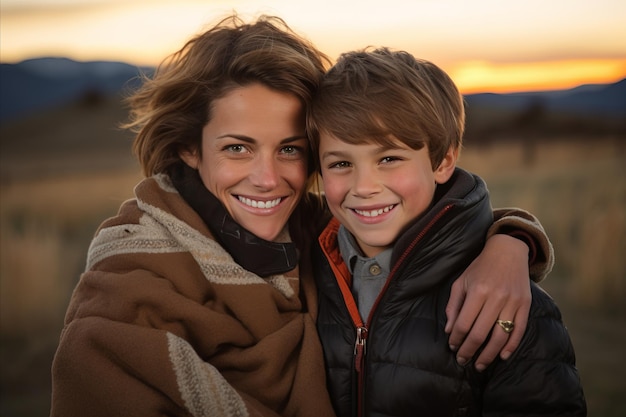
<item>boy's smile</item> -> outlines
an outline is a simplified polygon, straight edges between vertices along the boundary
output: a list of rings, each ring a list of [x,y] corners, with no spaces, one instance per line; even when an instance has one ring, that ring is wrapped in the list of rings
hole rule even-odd
[[[396,205],[389,205],[382,208],[376,208],[372,209],[368,208],[363,209],[353,208],[353,209],[357,215],[371,218],[376,221],[383,221],[383,215],[385,215],[395,208]]]
[[[369,258],[392,246],[406,227],[422,214],[431,204],[437,184],[448,180],[454,168],[456,153],[450,151],[439,167],[433,171],[427,147],[417,150],[411,149],[398,140],[395,147],[386,147],[372,141],[355,144],[349,144],[329,135],[321,134],[319,152],[325,194],[329,207],[333,214],[354,236],[361,249]]]

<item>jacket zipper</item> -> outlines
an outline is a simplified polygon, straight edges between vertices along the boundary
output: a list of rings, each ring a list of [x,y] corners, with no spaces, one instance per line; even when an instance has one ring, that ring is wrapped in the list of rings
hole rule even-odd
[[[412,250],[434,224],[447,212],[454,206],[452,204],[447,205],[439,212],[433,218],[419,233],[395,264],[388,276],[385,283],[373,305],[365,325],[360,325],[355,322],[357,332],[356,337],[354,354],[355,360],[355,369],[358,374],[357,385],[357,417],[362,417],[363,413],[363,405],[365,373],[366,343],[374,312],[377,308],[393,277],[403,262]]]
[[[355,361],[355,370],[359,373],[361,373],[363,369],[363,364],[364,358],[366,351],[367,331],[368,331],[366,327],[362,326],[356,328],[356,338],[354,351]]]
[[[393,268],[390,272],[385,284],[373,305],[365,325],[362,321],[355,304],[350,288],[341,282],[337,274],[341,274],[335,267],[323,244],[322,249],[325,254],[334,273],[344,300],[345,305],[351,318],[356,330],[355,342],[353,358],[354,360],[354,368],[357,373],[357,417],[361,417],[363,413],[365,370],[366,349],[367,339],[373,315],[392,278],[404,260],[431,227],[447,212],[453,207],[453,204],[449,204],[442,209],[424,228],[412,242],[395,264]],[[353,308],[349,308],[347,304],[349,299]]]
[[[356,327],[356,338],[354,352],[354,367],[357,373],[357,416],[362,416],[363,391],[365,372],[364,366],[366,351],[366,346],[368,330],[365,326]]]
[[[319,237],[320,246],[326,258],[335,278],[335,282],[342,297],[344,307],[356,332],[353,354],[353,372],[357,372],[357,396],[357,404],[351,407],[351,414],[356,409],[359,416],[361,412],[362,395],[359,389],[363,386],[362,377],[364,369],[364,360],[366,348],[367,329],[364,324],[353,296],[351,290],[349,283],[351,279],[349,271],[342,259],[338,251],[334,252],[329,251],[324,239],[327,235],[323,232]]]

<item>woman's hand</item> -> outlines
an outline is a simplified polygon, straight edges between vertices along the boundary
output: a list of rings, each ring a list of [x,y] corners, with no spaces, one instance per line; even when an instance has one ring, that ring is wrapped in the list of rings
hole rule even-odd
[[[489,333],[493,330],[488,343],[475,362],[476,369],[482,371],[500,354],[501,358],[506,360],[519,345],[526,328],[531,301],[528,261],[528,248],[524,242],[505,234],[497,234],[489,238],[482,252],[453,284],[446,312],[448,320],[445,329],[450,334],[449,341],[451,349],[457,352],[457,361],[462,365],[468,362],[487,338]],[[514,325],[512,332],[508,334],[495,320],[513,321]]]

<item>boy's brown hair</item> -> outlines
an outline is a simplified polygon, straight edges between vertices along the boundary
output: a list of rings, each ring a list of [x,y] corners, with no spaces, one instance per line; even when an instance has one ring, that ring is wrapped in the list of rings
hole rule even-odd
[[[433,169],[438,167],[450,147],[461,149],[465,118],[463,99],[455,84],[445,72],[429,61],[417,59],[405,51],[393,51],[388,48],[367,49],[344,53],[324,77],[308,113],[307,128],[315,155],[319,147],[320,134],[328,134],[348,143],[355,144],[372,142],[388,145],[397,139],[413,149],[420,149],[427,144]]]

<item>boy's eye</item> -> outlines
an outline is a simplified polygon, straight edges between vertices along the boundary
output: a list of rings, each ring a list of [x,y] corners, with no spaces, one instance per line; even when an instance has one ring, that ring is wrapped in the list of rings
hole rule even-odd
[[[392,156],[388,156],[383,158],[382,158],[380,162],[383,164],[390,163],[401,159],[398,157]]]
[[[332,169],[336,169],[347,168],[351,166],[351,164],[347,161],[340,161],[336,162],[329,164],[329,168]]]

